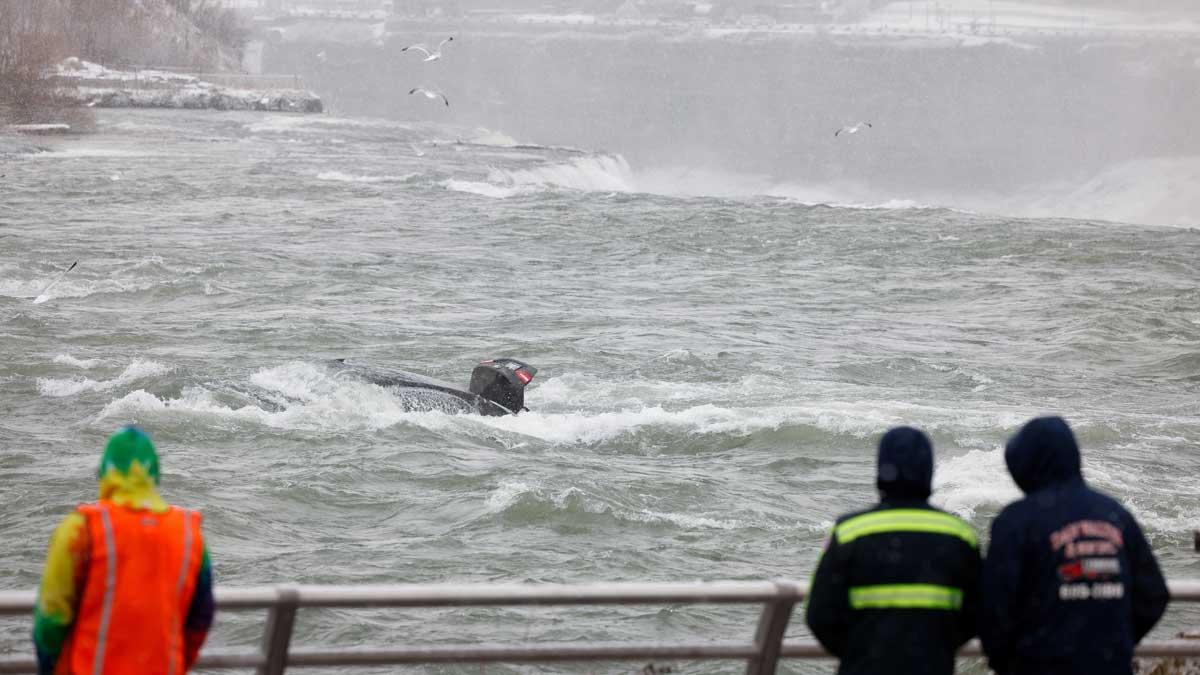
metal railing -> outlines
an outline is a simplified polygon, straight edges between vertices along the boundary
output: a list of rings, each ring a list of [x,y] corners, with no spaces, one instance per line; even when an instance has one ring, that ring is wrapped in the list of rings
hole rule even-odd
[[[215,598],[221,611],[267,609],[267,617],[259,650],[211,649],[201,654],[198,666],[211,669],[254,668],[262,675],[277,675],[289,667],[390,665],[441,663],[512,663],[662,659],[745,661],[747,675],[773,675],[781,658],[813,659],[830,657],[816,642],[783,639],[794,609],[806,596],[807,585],[796,581],[748,581],[740,582],[543,584],[456,584],[361,586],[288,586],[249,588],[218,588]],[[419,646],[320,648],[290,646],[295,618],[299,608],[407,608],[629,605],[649,604],[750,604],[762,606],[753,639],[737,641],[669,642],[542,642],[511,644],[462,643]],[[1143,641],[1136,653],[1143,657],[1200,657],[1200,640]],[[29,614],[36,598],[32,592],[0,592],[0,616]],[[1200,581],[1188,580],[1169,583],[1172,602],[1200,602]],[[33,656],[0,656],[0,673],[36,673]],[[960,651],[960,656],[981,656],[979,644],[974,640]]]

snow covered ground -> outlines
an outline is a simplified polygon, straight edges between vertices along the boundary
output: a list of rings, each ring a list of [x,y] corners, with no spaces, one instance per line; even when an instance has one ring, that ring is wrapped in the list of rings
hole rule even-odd
[[[249,89],[226,87],[204,81],[192,75],[158,70],[121,71],[72,57],[58,64],[48,75],[57,79],[64,95],[82,105],[93,107],[128,107],[282,111],[289,112],[323,112],[322,100],[315,94],[305,90],[285,88]]]
[[[498,13],[471,16],[469,20],[501,25],[538,25],[589,28],[644,28],[683,31],[690,27],[704,27],[709,37],[722,38],[747,34],[826,34],[855,36],[888,35],[1019,36],[1095,34],[1105,36],[1147,36],[1158,35],[1200,37],[1200,0],[1194,12],[1154,12],[1140,9],[1132,10],[1070,7],[1057,4],[1016,0],[894,0],[873,11],[864,10],[866,3],[848,3],[842,11],[832,10],[828,22],[802,24],[779,22],[767,15],[749,14],[718,20],[703,16],[688,18],[665,18],[652,15],[616,17],[610,14]],[[421,19],[407,17],[406,21],[420,23]]]
[[[1034,31],[1136,33],[1200,33],[1200,19],[1172,14],[1093,8],[1067,7],[1050,4],[997,0],[895,0],[853,23],[868,27],[885,27],[899,30],[1001,33]]]

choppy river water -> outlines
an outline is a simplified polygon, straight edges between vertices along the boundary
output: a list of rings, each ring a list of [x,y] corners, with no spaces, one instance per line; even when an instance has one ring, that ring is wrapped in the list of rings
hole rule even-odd
[[[103,111],[96,135],[40,142],[47,152],[0,156],[0,500],[0,588],[33,588],[53,525],[75,504],[93,498],[95,462],[105,437],[124,422],[142,424],[159,444],[168,500],[202,509],[219,583],[657,580],[807,578],[827,528],[839,513],[872,502],[875,440],[891,424],[915,424],[933,435],[937,456],[935,503],[966,517],[982,534],[998,508],[1019,494],[1003,468],[1002,443],[1027,418],[1046,411],[1066,415],[1082,440],[1087,478],[1135,510],[1170,576],[1200,578],[1200,556],[1190,551],[1190,531],[1200,525],[1200,231],[1073,220],[1019,220],[911,204],[808,204],[777,197],[708,198],[641,172],[614,154],[517,144],[503,135],[376,120],[221,113]],[[571,611],[313,612],[301,618],[299,642],[313,643],[706,636],[750,636],[753,611],[704,607]],[[540,368],[519,417],[488,418],[409,408],[389,390],[337,376],[324,362],[346,355],[466,384],[473,363],[492,356],[516,356]],[[257,637],[256,617],[222,616],[213,644],[247,644]],[[0,623],[0,654],[28,649],[28,621]],[[75,259],[80,264],[34,305],[46,284]],[[1173,609],[1163,635],[1197,615]],[[729,665],[700,664],[685,672],[725,672]]]

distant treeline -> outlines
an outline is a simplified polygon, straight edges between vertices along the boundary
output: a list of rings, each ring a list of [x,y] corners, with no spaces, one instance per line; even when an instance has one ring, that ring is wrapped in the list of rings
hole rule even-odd
[[[219,70],[236,65],[249,33],[236,12],[217,5],[216,0],[0,0],[0,121],[32,121],[49,106],[55,106],[53,89],[41,79],[46,69],[70,55],[111,66],[127,64]]]

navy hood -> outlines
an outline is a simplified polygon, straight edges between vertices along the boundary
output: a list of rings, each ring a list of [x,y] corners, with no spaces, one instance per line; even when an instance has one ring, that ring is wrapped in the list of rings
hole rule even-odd
[[[1006,445],[1005,460],[1010,473],[1017,484],[1026,494],[1054,484],[1069,482],[1082,478],[1080,453],[1075,437],[1066,422],[1060,416],[1035,418],[1023,426],[1018,433],[1011,438]]]
[[[927,499],[932,491],[933,460],[932,445],[928,437],[921,431],[911,427],[896,427],[884,434],[879,443],[877,465],[877,486],[885,498],[912,498]]]

